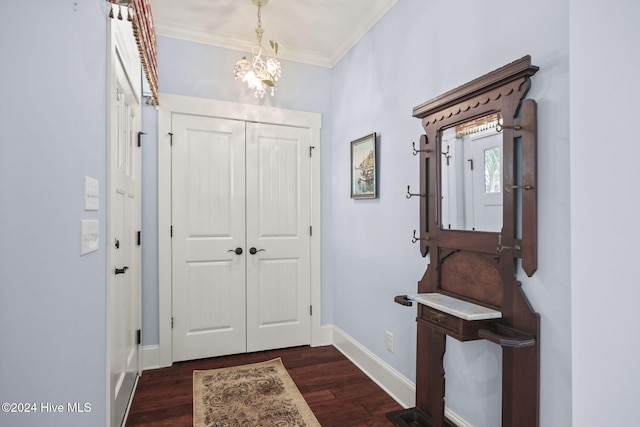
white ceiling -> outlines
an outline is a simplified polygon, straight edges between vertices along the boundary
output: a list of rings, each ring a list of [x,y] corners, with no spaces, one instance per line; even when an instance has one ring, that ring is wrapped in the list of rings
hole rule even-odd
[[[278,58],[326,67],[333,67],[398,0],[270,0],[267,5],[262,7],[263,45],[268,48],[270,39],[277,41],[280,46]],[[257,6],[250,0],[152,0],[152,6],[156,34],[249,52],[256,42]]]

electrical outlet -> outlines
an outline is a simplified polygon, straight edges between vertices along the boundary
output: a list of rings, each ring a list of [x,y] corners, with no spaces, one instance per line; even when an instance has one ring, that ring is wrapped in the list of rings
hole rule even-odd
[[[95,219],[81,219],[80,246],[80,255],[84,255],[91,252],[97,251],[99,246],[99,220]]]
[[[386,330],[385,337],[385,344],[386,348],[388,351],[393,353],[394,349],[393,348],[393,335],[391,332],[387,331]]]

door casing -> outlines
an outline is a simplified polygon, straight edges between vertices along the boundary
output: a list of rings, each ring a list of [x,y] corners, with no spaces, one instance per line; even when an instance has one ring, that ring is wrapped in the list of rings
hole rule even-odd
[[[158,239],[159,251],[159,338],[158,359],[160,368],[172,365],[171,298],[172,286],[171,277],[171,118],[173,113],[200,115],[251,122],[274,124],[306,128],[310,130],[311,138],[311,182],[310,186],[311,198],[311,303],[313,310],[311,321],[311,345],[316,346],[328,343],[321,328],[321,297],[320,250],[321,246],[320,207],[320,140],[321,114],[257,106],[170,94],[160,94],[160,101],[158,117],[158,219],[159,235]]]

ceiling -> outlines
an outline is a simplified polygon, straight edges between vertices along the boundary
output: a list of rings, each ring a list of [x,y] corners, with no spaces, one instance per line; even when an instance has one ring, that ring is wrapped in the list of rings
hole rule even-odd
[[[280,46],[278,58],[325,67],[333,67],[373,26],[398,0],[270,0],[267,5],[262,7],[263,45],[269,49],[269,40],[276,40]],[[258,9],[252,0],[153,0],[152,9],[156,34],[248,52],[256,42],[257,13]]]

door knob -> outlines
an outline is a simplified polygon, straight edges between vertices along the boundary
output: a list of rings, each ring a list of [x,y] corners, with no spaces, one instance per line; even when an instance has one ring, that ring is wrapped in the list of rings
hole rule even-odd
[[[255,247],[251,247],[249,251],[252,255],[256,254],[258,252],[265,251],[265,249],[256,249]]]
[[[243,249],[239,247],[234,250],[235,249],[228,250],[228,252],[234,252],[238,255],[241,255],[243,253]]]
[[[116,268],[115,269],[115,274],[122,274],[126,273],[126,271],[130,268],[126,266],[120,269]]]

